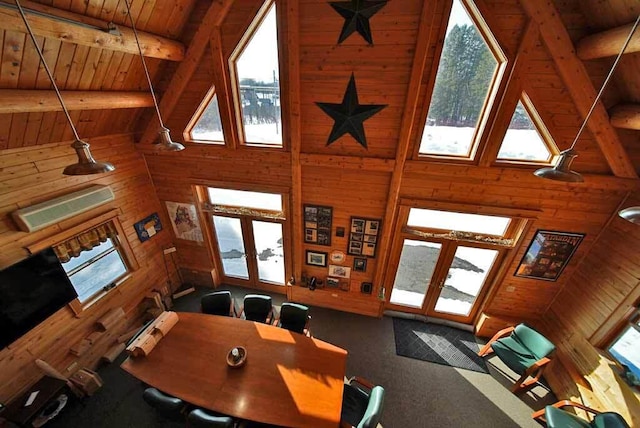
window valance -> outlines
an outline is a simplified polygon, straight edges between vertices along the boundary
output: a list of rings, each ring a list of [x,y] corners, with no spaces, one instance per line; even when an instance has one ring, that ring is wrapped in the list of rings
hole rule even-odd
[[[107,241],[108,238],[114,238],[117,234],[116,228],[113,226],[112,222],[108,222],[84,232],[56,245],[52,246],[60,261],[64,263],[69,261],[72,257],[78,257],[82,251],[87,251],[97,246],[101,243]]]

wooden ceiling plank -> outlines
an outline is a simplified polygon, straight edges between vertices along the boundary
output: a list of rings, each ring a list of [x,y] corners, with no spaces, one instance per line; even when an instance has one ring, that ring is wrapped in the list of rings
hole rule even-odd
[[[42,121],[41,121],[37,139],[37,144],[39,145],[46,144],[50,142],[50,138],[55,122],[58,113],[54,112],[43,113]]]
[[[0,86],[8,88],[17,88],[19,79],[20,64],[21,64],[24,48],[25,39],[24,34],[12,31],[5,31],[4,46],[1,65],[0,63]]]
[[[8,148],[8,141],[10,133],[12,115],[8,114],[0,115],[0,150],[4,150]]]
[[[107,92],[95,91],[61,91],[62,97],[68,110],[72,111],[79,110],[119,109],[144,108],[153,106],[152,98],[149,92],[121,92],[111,91]],[[52,90],[0,89],[0,114],[11,113],[63,111],[57,97]]]
[[[108,50],[102,50],[100,57],[97,64],[96,70],[90,85],[89,90],[99,90],[103,89],[103,83],[105,78],[112,58],[115,52]]]
[[[613,107],[610,111],[610,119],[613,127],[636,130],[640,130],[640,104],[621,104]]]
[[[576,51],[578,56],[582,61],[602,58],[618,55],[634,24],[631,23],[585,37],[578,42],[576,46]],[[636,32],[630,41],[624,53],[628,54],[640,51],[640,32]]]
[[[16,113],[12,115],[11,127],[11,131],[9,137],[9,142],[8,147],[11,148],[23,147],[24,135],[26,130],[28,117],[28,113]]]
[[[105,90],[111,90],[115,82],[117,72],[124,57],[128,56],[121,52],[113,52],[111,59],[107,67],[107,70],[104,76],[103,83],[102,81],[100,89]]]
[[[27,123],[22,146],[32,146],[37,145],[38,137],[40,126],[43,116],[43,112],[34,112],[28,114]]]
[[[70,43],[92,47],[121,51],[138,55],[138,49],[133,32],[129,27],[123,25],[117,26],[122,35],[113,35],[104,31],[78,25],[74,25],[52,18],[27,13],[27,18],[34,33],[40,36],[58,39]],[[153,34],[137,31],[144,56],[159,58],[164,60],[181,61],[184,57],[185,50],[183,43]],[[108,21],[104,21],[82,15],[24,0],[22,5],[27,9],[31,9],[51,15],[94,26],[104,29],[108,28]],[[0,28],[13,31],[26,32],[26,28],[22,19],[17,11],[4,7],[0,7]],[[4,3],[9,3],[9,0],[0,0]]]
[[[51,39],[44,39],[43,50],[43,55],[47,64],[48,64],[50,68],[56,64],[60,49],[62,43],[60,41]],[[37,69],[37,76],[34,89],[46,89],[51,88],[51,81],[46,71],[42,62],[39,62]]]
[[[90,48],[86,46],[80,45],[76,49],[73,58],[65,86],[65,89],[70,90],[77,90],[79,85],[80,80],[87,58]]]
[[[77,46],[70,44],[62,43],[59,52],[58,57],[55,63],[55,68],[53,71],[53,75],[57,86],[62,90],[66,88],[66,84],[70,69],[72,65],[72,62]]]
[[[20,71],[18,85],[19,88],[33,88],[36,83],[38,71],[38,67],[40,63],[40,59],[31,39],[30,38],[25,41],[24,51]],[[44,40],[42,37],[35,37],[40,48],[42,49]]]
[[[209,43],[213,28],[220,26],[229,9],[233,3],[233,0],[216,0],[210,6],[190,44],[185,55],[185,59],[181,62],[173,76],[160,102],[160,110],[168,119],[177,104],[179,99],[200,61],[205,49]],[[159,124],[154,120],[149,123],[140,140],[141,144],[149,144],[154,141],[159,130]]]
[[[104,0],[88,0],[87,8],[86,9],[85,13],[86,15],[91,17],[98,18],[100,15],[104,2]]]
[[[95,49],[89,49],[89,51],[78,83],[77,90],[86,90],[90,89],[93,79],[96,73],[103,50]]]
[[[596,96],[596,91],[583,64],[576,55],[571,39],[552,1],[522,0],[522,5],[527,13],[539,26],[543,40],[553,58],[560,74],[581,115],[585,117]],[[596,140],[614,175],[627,178],[638,178],[634,167],[617,134],[609,122],[609,117],[602,103],[598,103],[588,123],[588,127]]]

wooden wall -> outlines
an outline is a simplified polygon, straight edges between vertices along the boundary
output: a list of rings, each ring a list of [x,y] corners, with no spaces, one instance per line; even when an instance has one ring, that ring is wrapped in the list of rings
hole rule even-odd
[[[112,308],[123,307],[130,325],[141,315],[138,306],[145,294],[154,287],[165,285],[167,280],[163,263],[162,248],[170,245],[171,237],[167,230],[168,220],[161,210],[143,158],[135,149],[131,135],[114,135],[91,140],[91,149],[96,159],[112,162],[117,167],[114,172],[90,176],[63,176],[62,171],[65,166],[76,161],[76,157],[68,142],[0,151],[0,270],[28,256],[25,247],[115,208],[119,211],[118,217],[126,234],[123,238],[129,243],[140,266],[128,279],[86,310],[78,317],[66,306],[17,341],[0,351],[0,402],[7,402],[43,375],[34,362],[38,358],[44,360],[66,375],[72,374],[66,368],[76,361],[75,369],[93,366],[112,343],[103,338],[86,354],[79,358],[69,353],[69,349],[94,330],[94,322]],[[94,184],[109,185],[115,194],[115,201],[33,233],[19,231],[9,215],[12,211],[84,188]],[[148,241],[141,244],[132,224],[155,212],[160,212],[164,230]]]

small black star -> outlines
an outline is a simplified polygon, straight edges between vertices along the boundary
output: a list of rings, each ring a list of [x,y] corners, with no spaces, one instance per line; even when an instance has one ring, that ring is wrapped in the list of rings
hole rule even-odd
[[[315,102],[321,109],[335,121],[327,142],[327,146],[335,141],[344,134],[349,133],[360,144],[367,149],[367,143],[363,125],[363,122],[385,108],[388,105],[359,105],[358,98],[354,74],[352,74],[341,104]]]
[[[353,33],[357,31],[371,46],[373,43],[369,21],[369,19],[383,7],[386,5],[387,1],[350,0],[352,1],[332,2],[330,4],[345,20],[338,42],[340,44]]]

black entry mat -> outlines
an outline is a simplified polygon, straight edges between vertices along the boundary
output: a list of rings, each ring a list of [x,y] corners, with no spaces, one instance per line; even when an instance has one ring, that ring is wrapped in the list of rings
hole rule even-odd
[[[472,333],[446,326],[426,323],[418,321],[394,318],[393,323],[396,348],[396,354],[412,358],[484,373],[488,373],[485,362],[477,354],[479,347]]]

